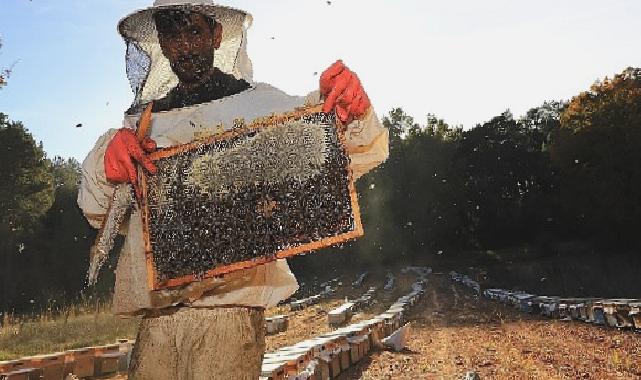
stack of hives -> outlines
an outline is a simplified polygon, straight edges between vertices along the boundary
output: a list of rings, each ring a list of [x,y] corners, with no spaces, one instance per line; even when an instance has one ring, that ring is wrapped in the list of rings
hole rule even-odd
[[[346,326],[336,330],[265,355],[263,362],[261,380],[282,380],[286,379],[307,380],[323,380],[335,378],[364,357],[374,348],[378,346],[383,338],[391,335],[403,326],[405,315],[408,309],[415,304],[423,293],[426,282],[426,276],[420,276],[412,286],[412,292],[400,298],[385,312],[371,319]]]
[[[52,354],[27,357],[16,360],[0,362],[0,380],[64,380],[67,375],[72,374],[79,378],[89,378],[109,376],[127,372],[131,357],[131,353],[134,341],[123,339],[116,344],[83,348]]]
[[[289,325],[289,319],[287,315],[278,315],[274,316],[265,318],[265,323],[266,329],[265,327],[266,334],[271,335],[286,331]]]
[[[368,291],[358,298],[352,301],[354,304],[354,311],[359,311],[364,309],[370,306],[374,301],[374,296],[377,291],[376,287],[373,286],[368,289]]]
[[[343,324],[350,319],[354,311],[354,302],[349,301],[344,303],[338,307],[328,312],[328,322],[330,326],[334,326]]]
[[[641,331],[641,299],[613,299],[591,298],[564,298],[556,296],[535,295],[520,291],[501,289],[485,289],[482,294],[487,298],[511,305],[524,313],[539,314],[551,318],[565,320],[575,320],[598,325],[602,325],[624,329],[635,329]],[[467,286],[472,287],[460,279],[458,282]],[[459,274],[451,278],[467,277]]]
[[[370,287],[363,295],[356,299],[351,301],[347,301],[340,306],[328,312],[328,322],[330,326],[335,326],[340,325],[348,321],[351,317],[353,313],[364,309],[370,306],[374,300],[374,295],[377,291],[377,287]]]

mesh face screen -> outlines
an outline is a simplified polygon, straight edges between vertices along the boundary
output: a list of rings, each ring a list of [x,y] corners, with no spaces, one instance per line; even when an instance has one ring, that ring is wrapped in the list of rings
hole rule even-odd
[[[144,209],[145,228],[149,265],[155,289],[177,286],[199,279],[253,266],[281,257],[286,257],[338,243],[362,235],[357,202],[349,167],[349,159],[342,142],[342,132],[336,127],[333,115],[306,112],[277,123],[239,129],[227,134],[187,146],[171,148],[154,156],[159,170],[157,175],[146,178]]]
[[[226,7],[199,5],[169,5],[134,13],[120,22],[119,30],[126,44],[126,69],[128,78],[135,97],[128,113],[133,114],[140,112],[151,101],[156,101],[169,97],[163,109],[154,110],[158,111],[210,101],[229,94],[221,94],[217,91],[212,92],[210,98],[206,98],[208,92],[204,92],[201,97],[186,100],[180,104],[174,104],[176,95],[175,91],[184,79],[177,73],[184,70],[191,72],[195,70],[193,62],[211,62],[208,68],[216,71],[207,74],[208,80],[204,82],[204,87],[211,83],[223,81],[225,85],[231,87],[229,92],[252,82],[252,67],[246,51],[246,30],[251,22],[251,17],[243,12]],[[196,22],[195,18],[205,17],[220,25],[222,29],[220,46],[216,47],[202,42],[214,40],[213,36],[203,34],[212,32],[209,27]],[[176,40],[176,31],[182,31],[185,38],[190,35],[187,49],[182,38],[179,46],[182,53],[175,56],[167,55],[167,46],[178,46],[167,41],[164,51],[161,43],[162,35],[165,41]],[[190,62],[188,69],[180,70],[181,62]],[[193,34],[196,24],[203,27]],[[203,35],[203,40],[197,39],[196,35]],[[220,84],[211,87],[221,88]]]

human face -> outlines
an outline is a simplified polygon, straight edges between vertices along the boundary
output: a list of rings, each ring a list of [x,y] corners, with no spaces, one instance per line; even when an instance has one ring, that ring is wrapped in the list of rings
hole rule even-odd
[[[220,46],[222,31],[220,23],[213,23],[203,15],[196,13],[176,12],[156,17],[156,23],[160,45],[164,55],[169,61],[172,69],[182,83],[186,84],[199,82],[210,72],[213,66],[214,50]]]

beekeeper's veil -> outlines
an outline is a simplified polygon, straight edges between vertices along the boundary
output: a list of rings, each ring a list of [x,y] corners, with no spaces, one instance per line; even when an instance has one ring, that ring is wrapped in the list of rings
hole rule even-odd
[[[197,12],[209,16],[222,25],[223,31],[220,47],[215,50],[213,65],[223,72],[252,83],[252,66],[246,51],[246,34],[252,20],[252,16],[243,11],[223,6],[215,5],[212,0],[155,0],[153,6],[130,14],[119,22],[118,29],[127,44],[126,59],[126,68],[128,77],[135,96],[131,109],[134,110],[151,101],[163,98],[172,89],[178,84],[178,77],[173,73],[168,59],[164,56],[160,46],[153,16],[158,10],[182,10],[190,12]]]

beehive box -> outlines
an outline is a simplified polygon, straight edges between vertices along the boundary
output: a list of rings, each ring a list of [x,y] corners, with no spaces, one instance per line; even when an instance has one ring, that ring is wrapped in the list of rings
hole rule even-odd
[[[337,354],[335,350],[322,354],[319,358],[326,367],[329,378],[333,378],[338,377],[341,371],[340,364],[340,348]]]
[[[93,350],[87,348],[78,349],[70,350],[66,352],[67,358],[66,360],[73,360],[73,374],[79,378],[92,377],[94,376],[94,369],[95,359]]]
[[[278,319],[274,317],[270,317],[265,319],[265,324],[266,330],[265,330],[268,335],[271,335],[276,334],[280,332],[280,323]]]
[[[605,320],[605,324],[611,327],[617,327],[618,323],[616,315],[616,302],[613,300],[604,300],[602,305],[603,307],[603,311]]]
[[[96,355],[96,361],[95,372],[97,376],[102,376],[111,375],[119,372],[120,365],[119,367],[120,360],[127,354],[117,351],[107,351]]]
[[[604,300],[597,300],[592,303],[592,307],[590,309],[591,312],[590,317],[590,321],[598,325],[602,325],[606,324],[604,308]]]
[[[590,320],[590,315],[589,310],[592,306],[592,300],[586,300],[586,301],[578,306],[579,312],[579,319],[585,322],[589,322]]]
[[[13,371],[21,368],[25,366],[27,363],[23,361],[19,360],[11,360],[9,361],[0,361],[0,374]]]
[[[344,323],[351,318],[352,313],[352,309],[354,306],[354,302],[346,302],[337,308],[332,310],[328,314],[328,323],[331,325],[339,325]]]
[[[312,251],[359,237],[363,234],[356,194],[344,141],[343,129],[337,125],[333,114],[320,113],[320,106],[257,120],[246,126],[240,124],[233,130],[192,143],[161,150],[149,155],[159,169],[156,175],[142,178],[143,198],[142,204],[143,228],[150,289],[178,287],[199,279],[211,277],[262,264],[274,260]]]
[[[630,300],[624,299],[614,299],[605,301],[603,303],[606,322],[609,326],[620,328],[633,328],[634,324],[633,315],[630,315],[632,309],[630,305],[639,301],[631,298]]]
[[[287,347],[270,354],[266,354],[263,361],[263,365],[268,364],[282,364],[284,369],[285,376],[295,376],[305,369],[311,358],[308,350],[302,349],[299,347]]]
[[[323,380],[330,379],[331,377],[331,369],[330,371],[331,358],[327,355],[322,355],[318,357],[317,374],[318,379]]]
[[[585,304],[586,300],[584,299],[577,299],[576,302],[570,303],[568,304],[569,314],[570,318],[574,320],[581,320],[581,309]]]
[[[541,296],[537,299],[541,315],[546,316],[550,318],[559,318],[559,306],[560,298],[553,296]]]
[[[350,367],[351,363],[350,358],[350,347],[349,343],[345,342],[340,348],[340,363],[341,371],[345,371],[346,370]]]
[[[7,372],[9,372],[13,367],[13,361],[0,361],[0,374]]]
[[[365,356],[367,352],[364,344],[367,338],[363,336],[353,337],[348,339],[350,347],[350,357],[352,364],[355,364],[361,360]]]
[[[630,303],[630,315],[633,320],[635,329],[637,330],[641,330],[641,302],[633,302],[635,303]]]
[[[33,368],[38,368],[42,370],[41,380],[58,380],[64,377],[65,363],[65,354],[54,354],[52,355],[41,355],[29,357],[30,365]]]
[[[261,376],[269,380],[286,380],[284,365],[283,363],[263,363],[261,370]]]
[[[125,339],[119,339],[118,341],[119,351],[124,354],[120,359],[118,364],[119,368],[119,372],[124,373],[128,371],[129,363],[130,363],[133,350],[133,346],[136,341]]]
[[[322,378],[320,361],[316,359],[315,359],[311,361],[310,361],[305,371],[303,372],[304,376],[301,376],[301,379],[308,380],[321,380]]]
[[[370,352],[371,348],[371,341],[370,337],[371,335],[367,334],[369,335],[364,336],[362,341],[361,344],[361,350],[363,354],[363,355],[367,355]]]
[[[0,362],[0,373],[16,371],[22,369],[31,368],[31,363],[29,358],[23,358],[9,361]]]
[[[42,370],[35,368],[23,368],[21,369],[16,369],[10,372],[0,374],[0,380],[40,380],[42,377]]]
[[[580,305],[585,300],[580,298],[564,298],[560,299],[557,307],[558,311],[558,318],[566,320],[578,319],[579,314],[577,309],[577,305]]]

